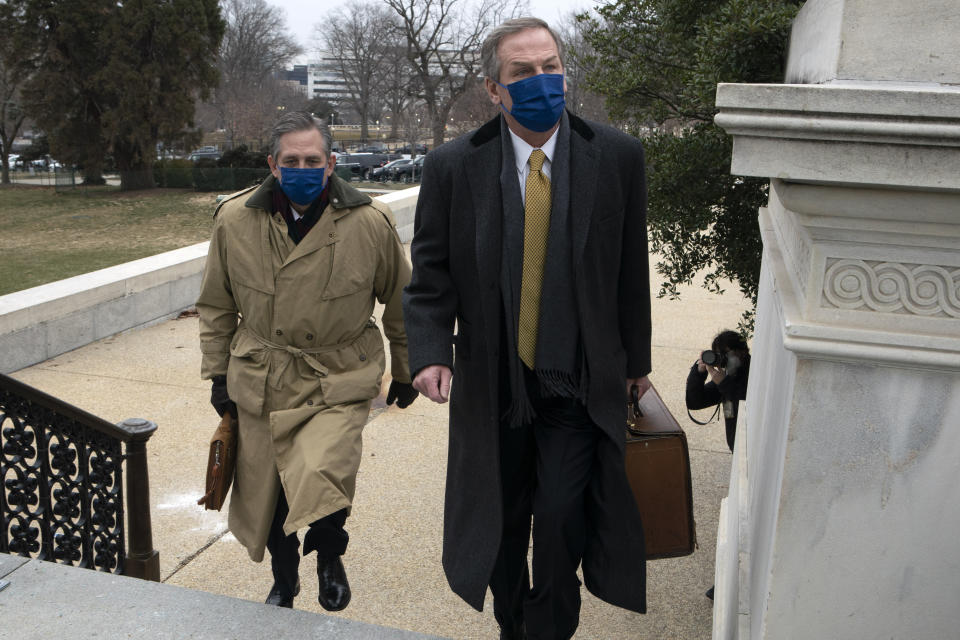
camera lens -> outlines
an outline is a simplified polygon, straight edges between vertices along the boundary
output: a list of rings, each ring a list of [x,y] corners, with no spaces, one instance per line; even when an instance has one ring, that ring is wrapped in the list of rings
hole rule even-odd
[[[725,355],[711,350],[701,352],[701,360],[706,365],[723,368],[726,364],[726,359]]]

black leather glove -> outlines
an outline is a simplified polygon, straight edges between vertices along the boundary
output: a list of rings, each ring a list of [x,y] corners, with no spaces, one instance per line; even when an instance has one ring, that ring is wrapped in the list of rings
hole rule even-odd
[[[212,380],[211,396],[210,400],[213,407],[221,417],[228,411],[235,419],[238,417],[236,404],[230,398],[227,390],[226,375],[214,376]]]
[[[386,400],[387,405],[391,405],[395,401],[399,409],[404,409],[412,404],[420,393],[413,387],[411,383],[404,383],[393,380],[390,385]]]

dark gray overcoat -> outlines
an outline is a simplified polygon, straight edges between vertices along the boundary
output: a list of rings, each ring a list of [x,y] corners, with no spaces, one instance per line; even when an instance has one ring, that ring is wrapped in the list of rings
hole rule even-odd
[[[454,371],[450,402],[449,445],[444,521],[443,566],[452,590],[480,611],[499,547],[503,522],[499,470],[499,417],[501,302],[501,116],[481,128],[435,149],[425,158],[412,247],[413,276],[403,299],[411,373],[433,364],[444,364]],[[644,160],[641,142],[614,129],[570,116],[570,197],[576,301],[589,374],[588,412],[606,435],[599,445],[597,469],[587,498],[589,534],[582,565],[586,586],[593,594],[614,605],[645,612],[645,561],[641,521],[624,473],[626,402],[625,379],[650,373],[650,313]]]

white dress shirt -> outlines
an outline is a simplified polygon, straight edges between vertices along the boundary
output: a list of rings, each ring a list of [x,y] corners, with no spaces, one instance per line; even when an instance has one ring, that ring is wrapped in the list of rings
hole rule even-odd
[[[525,185],[530,170],[529,157],[535,148],[526,142],[511,130],[508,129],[511,137],[517,168],[520,190],[522,201],[525,207]],[[540,148],[546,156],[542,169],[547,178],[551,179],[552,160],[556,146],[558,127],[544,145]]]

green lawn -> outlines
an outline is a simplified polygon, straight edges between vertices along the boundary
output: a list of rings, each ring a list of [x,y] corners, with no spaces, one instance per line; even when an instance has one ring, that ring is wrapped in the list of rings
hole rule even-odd
[[[15,186],[0,187],[0,295],[197,243],[209,239],[216,194],[174,189],[122,192],[117,187],[101,187],[57,193],[53,187]]]
[[[51,186],[0,185],[0,296],[9,293],[208,240],[212,225],[216,194],[183,189],[159,189],[123,192],[117,187],[80,188],[59,193]],[[403,188],[409,185],[385,185],[354,182],[354,186],[390,189]]]

